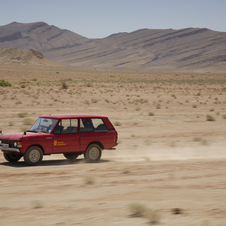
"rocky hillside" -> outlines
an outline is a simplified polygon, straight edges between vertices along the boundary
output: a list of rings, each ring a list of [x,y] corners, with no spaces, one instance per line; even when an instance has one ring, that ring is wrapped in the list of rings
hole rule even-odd
[[[56,64],[56,63],[52,61],[45,58],[44,58],[43,54],[37,51],[32,49],[28,50],[26,50],[15,48],[0,49],[0,63],[9,64],[13,63],[18,64],[37,64],[48,65],[52,65]]]
[[[226,33],[214,31],[203,28],[188,28],[179,30],[167,29],[162,30],[150,29],[145,29],[139,30],[129,33],[118,33],[102,39],[89,39],[72,32],[54,27],[42,22],[27,24],[23,24],[14,22],[14,23],[0,27],[0,48],[4,48],[15,47],[25,49],[34,49],[43,53],[45,57],[54,61],[65,64],[81,67],[90,67],[120,69],[147,70],[176,71],[213,71],[224,72],[226,69]]]
[[[89,40],[68,30],[60,29],[54,26],[50,26],[44,22],[30,23],[26,24],[14,22],[4,26],[0,26],[0,48],[8,48],[12,47],[24,49],[34,49],[40,51],[47,50],[51,48],[56,48],[64,46],[69,46],[83,43],[83,42]]]

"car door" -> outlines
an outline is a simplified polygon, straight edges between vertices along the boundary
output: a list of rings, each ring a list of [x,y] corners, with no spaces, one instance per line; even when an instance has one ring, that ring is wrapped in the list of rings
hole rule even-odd
[[[62,153],[75,152],[79,152],[80,150],[79,140],[78,127],[78,119],[61,119],[55,129],[53,133],[53,153]]]

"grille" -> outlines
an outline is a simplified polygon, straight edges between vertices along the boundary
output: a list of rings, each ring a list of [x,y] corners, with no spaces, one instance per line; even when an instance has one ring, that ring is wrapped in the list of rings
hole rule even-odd
[[[10,140],[2,140],[2,143],[7,144],[9,144],[9,147],[14,147],[13,143],[14,145],[14,141]]]

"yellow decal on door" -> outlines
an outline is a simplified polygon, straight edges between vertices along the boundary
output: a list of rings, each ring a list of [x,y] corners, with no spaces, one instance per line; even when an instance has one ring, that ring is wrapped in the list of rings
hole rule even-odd
[[[54,140],[54,146],[57,146],[57,140]]]
[[[67,144],[62,141],[60,141],[54,140],[54,146],[63,146]]]

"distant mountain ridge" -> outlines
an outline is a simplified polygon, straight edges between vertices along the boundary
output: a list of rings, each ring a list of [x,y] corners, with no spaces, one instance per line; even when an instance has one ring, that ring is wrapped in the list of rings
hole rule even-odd
[[[178,30],[168,29],[142,29],[129,33],[123,33],[113,34],[105,38],[99,39],[89,39],[67,30],[51,26],[43,22],[25,24],[14,22],[4,26],[0,26],[0,48],[8,48],[12,47],[24,49],[34,49],[43,53],[45,57],[56,62],[81,67],[88,67],[118,69],[145,70],[176,71],[211,71],[224,72],[226,69],[226,32],[220,32],[214,31],[204,28],[187,28]]]
[[[37,51],[41,51],[45,49],[77,44],[78,43],[82,43],[88,39],[72,32],[64,29],[60,29],[54,26],[50,26],[44,22],[30,23],[26,24],[14,22],[4,26],[0,26],[0,48],[8,48],[12,47],[26,49],[36,49]]]

